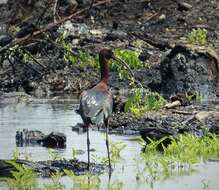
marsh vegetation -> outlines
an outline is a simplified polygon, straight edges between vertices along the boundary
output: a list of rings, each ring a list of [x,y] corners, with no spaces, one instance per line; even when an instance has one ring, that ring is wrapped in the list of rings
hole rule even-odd
[[[33,0],[23,1],[8,0],[0,2],[0,175],[0,189],[9,190],[92,190],[161,189],[209,189],[218,190],[219,158],[219,50],[218,0],[197,1],[189,0],[184,1],[160,0],[94,0],[90,1],[82,0]],[[99,126],[92,126],[91,135],[91,171],[87,172],[87,161],[85,129],[80,118],[76,113],[78,109],[78,98],[81,92],[94,86],[99,80],[99,51],[106,47],[113,50],[115,56],[125,62],[131,68],[131,73],[114,60],[109,61],[110,73],[109,88],[113,91],[114,100],[113,113],[109,120],[110,152],[113,168],[112,175],[107,168],[108,158],[105,151],[104,136],[105,129]],[[54,131],[66,135],[64,147],[46,147],[41,143],[31,140],[37,132],[48,134]],[[26,141],[25,135],[30,139]],[[30,135],[26,135],[27,130]]]

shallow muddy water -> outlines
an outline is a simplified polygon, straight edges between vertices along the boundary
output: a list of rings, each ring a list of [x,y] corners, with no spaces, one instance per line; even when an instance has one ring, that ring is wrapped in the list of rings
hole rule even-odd
[[[40,130],[44,133],[47,134],[53,131],[62,132],[66,134],[67,138],[66,149],[56,149],[60,156],[67,159],[72,158],[72,148],[83,150],[86,152],[85,153],[77,156],[79,160],[87,161],[86,146],[86,134],[78,134],[72,131],[72,127],[79,122],[81,122],[81,117],[74,112],[75,108],[77,108],[77,100],[73,100],[60,103],[49,103],[45,100],[40,100],[37,102],[0,105],[0,159],[11,159],[16,148],[15,135],[17,130],[21,130],[25,128],[35,130]],[[123,183],[123,189],[127,190],[131,189],[160,189],[165,190],[169,189],[188,190],[195,190],[204,189],[217,190],[219,187],[219,182],[218,178],[219,174],[219,162],[206,162],[195,166],[197,172],[190,175],[176,176],[169,178],[164,181],[154,181],[152,188],[151,185],[144,180],[137,180],[136,176],[142,164],[137,161],[140,157],[141,147],[137,142],[132,140],[134,136],[128,136],[110,135],[111,141],[116,142],[121,141],[126,144],[126,146],[121,153],[123,160],[116,164],[112,175],[110,183],[121,182]],[[47,147],[33,146],[31,147],[17,147],[17,149],[21,154],[21,158],[28,154],[31,160],[37,161],[50,159]],[[90,131],[91,147],[96,150],[90,154],[97,156],[105,157],[107,155],[105,145],[104,134],[96,131]],[[105,185],[109,183],[108,178],[108,173],[106,172],[100,176],[101,182],[101,189],[105,189]],[[67,177],[63,177],[63,183],[66,185],[66,189],[71,189],[72,183]],[[50,179],[40,179],[40,184],[48,181]]]

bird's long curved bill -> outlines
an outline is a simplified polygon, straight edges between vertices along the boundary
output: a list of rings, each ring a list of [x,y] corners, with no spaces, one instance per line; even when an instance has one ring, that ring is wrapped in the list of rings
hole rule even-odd
[[[133,72],[127,63],[121,59],[117,57],[113,56],[112,58],[126,68],[135,82],[136,83],[142,88],[143,87],[141,83],[135,79],[134,73]]]
[[[131,76],[132,77],[135,79],[134,73],[133,72],[127,63],[125,62],[121,59],[114,56],[113,55],[113,59],[118,62],[127,69]]]

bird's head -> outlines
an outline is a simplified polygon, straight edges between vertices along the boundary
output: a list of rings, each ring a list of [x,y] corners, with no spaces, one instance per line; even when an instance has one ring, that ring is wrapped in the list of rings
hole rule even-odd
[[[104,59],[108,60],[114,57],[114,54],[112,50],[110,49],[103,48],[103,50],[102,48],[99,54],[100,57]]]
[[[128,64],[121,59],[115,56],[112,50],[110,49],[104,48],[100,50],[99,56],[100,60],[100,64],[102,64],[102,60],[104,63],[108,63],[108,60],[111,59],[115,60],[116,62],[120,64],[127,69],[132,77],[134,78],[134,74],[130,68]],[[103,61],[104,60],[106,61]]]

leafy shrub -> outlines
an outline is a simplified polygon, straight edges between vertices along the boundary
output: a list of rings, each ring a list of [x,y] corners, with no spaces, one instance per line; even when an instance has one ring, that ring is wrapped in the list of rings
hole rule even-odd
[[[121,59],[127,63],[131,69],[139,69],[144,67],[144,66],[143,62],[139,60],[138,55],[139,57],[139,53],[136,51],[126,50],[116,49],[115,52],[115,56]],[[119,78],[123,80],[124,79],[131,79],[128,72],[125,68],[114,61],[112,61],[111,68],[113,70],[117,71],[119,74]]]
[[[99,56],[97,55],[93,57],[91,52],[87,51],[83,51],[81,50],[78,55],[72,53],[72,45],[63,38],[63,36],[60,36],[57,40],[58,44],[59,42],[63,48],[64,54],[64,60],[69,63],[81,66],[82,67],[90,66],[95,68],[99,68]],[[126,50],[116,49],[115,52],[115,56],[121,59],[127,63],[131,69],[139,69],[144,67],[144,66],[143,62],[139,60],[138,55],[139,57],[139,53],[136,51]],[[132,80],[132,79],[129,75],[128,71],[121,65],[120,65],[114,61],[112,61],[110,65],[111,69],[118,72],[119,74],[119,78],[123,80],[126,79]]]
[[[163,107],[163,106],[165,102],[164,98],[156,92],[146,91],[148,92],[143,91],[143,89],[136,89],[132,95],[128,100],[125,105],[125,112],[129,112],[138,117],[142,115],[144,112],[149,111],[156,111]]]
[[[63,35],[61,35],[57,40],[58,43],[61,44],[62,47],[64,52],[64,61],[72,64],[76,65],[76,64],[82,67],[88,66],[95,67],[95,68],[99,67],[99,57],[97,56],[94,58],[95,57],[91,56],[91,52],[87,51],[84,51],[80,50],[78,56],[77,54],[73,54],[72,50],[72,46],[71,43],[64,39]]]
[[[219,136],[211,133],[207,133],[202,137],[198,137],[192,134],[182,134],[175,137],[165,137],[159,140],[153,140],[149,138],[150,143],[146,145],[141,142],[144,147],[144,151],[141,155],[141,164],[143,163],[145,164],[144,169],[144,173],[147,173],[148,177],[152,180],[163,180],[169,178],[167,177],[182,175],[187,175],[192,173],[196,170],[194,169],[193,164],[201,162],[202,160],[213,159],[219,159]],[[166,147],[161,143],[168,138],[171,140],[171,144]],[[160,152],[158,146],[162,145],[164,151]]]
[[[199,28],[197,29],[193,29],[187,36],[187,40],[190,44],[205,45],[207,42],[207,31],[208,30]]]
[[[2,178],[1,181],[6,184],[7,188],[10,190],[39,190],[38,185],[37,178],[35,177],[39,176],[37,174],[33,172],[33,167],[27,167],[17,163],[14,161],[8,161],[6,162],[10,164],[18,171],[13,171],[11,172],[13,177],[11,178]]]

